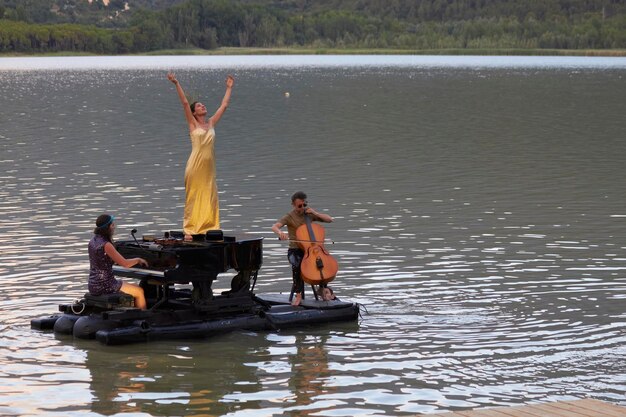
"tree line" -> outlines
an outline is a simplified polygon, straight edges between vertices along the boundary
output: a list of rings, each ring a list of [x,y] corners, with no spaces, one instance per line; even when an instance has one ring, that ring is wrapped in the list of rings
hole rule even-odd
[[[491,49],[512,48],[535,49],[626,49],[626,6],[622,0],[540,0],[521,2],[510,0],[253,0],[230,1],[226,0],[161,0],[162,7],[126,9],[125,2],[111,2],[107,6],[100,0],[0,0],[0,52],[40,53],[66,51],[112,54],[136,53],[163,49],[196,47],[206,49],[225,47],[392,48],[415,50],[448,49]]]

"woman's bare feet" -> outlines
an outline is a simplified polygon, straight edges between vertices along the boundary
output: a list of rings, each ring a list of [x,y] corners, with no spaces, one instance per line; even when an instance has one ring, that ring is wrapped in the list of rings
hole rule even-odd
[[[302,300],[302,295],[301,293],[297,293],[296,292],[295,297],[292,301],[291,305],[294,306],[299,306]]]

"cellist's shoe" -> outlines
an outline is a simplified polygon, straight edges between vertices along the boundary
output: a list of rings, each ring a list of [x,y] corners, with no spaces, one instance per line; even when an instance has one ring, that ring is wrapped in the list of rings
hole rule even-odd
[[[336,298],[333,291],[330,287],[324,287],[322,290],[321,298],[325,301],[331,301],[336,299]]]
[[[293,306],[299,306],[301,302],[302,298],[302,294],[300,293],[296,293],[294,298],[291,304]]]

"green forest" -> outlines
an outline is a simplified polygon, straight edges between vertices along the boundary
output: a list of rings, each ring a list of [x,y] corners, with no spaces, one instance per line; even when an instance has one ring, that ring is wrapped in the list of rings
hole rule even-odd
[[[390,49],[411,52],[458,49],[467,51],[497,49],[626,50],[626,2],[622,0],[289,0],[282,1],[262,0],[47,0],[0,0],[0,53],[29,54],[70,52],[77,53],[112,54],[143,53],[160,50],[197,48],[211,50],[223,47],[266,48],[362,49]]]

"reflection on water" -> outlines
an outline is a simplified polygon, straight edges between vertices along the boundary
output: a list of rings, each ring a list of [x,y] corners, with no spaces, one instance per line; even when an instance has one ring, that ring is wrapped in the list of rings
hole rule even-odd
[[[332,64],[300,66],[266,58],[265,64],[222,61],[207,67],[192,58],[176,72],[188,91],[217,108],[226,71],[238,78],[231,107],[218,127],[216,144],[223,229],[266,236],[264,262],[257,287],[259,292],[289,291],[291,278],[284,247],[268,229],[289,207],[288,195],[300,188],[308,192],[311,205],[336,217],[325,233],[336,243],[327,247],[340,263],[340,277],[332,284],[339,297],[358,301],[367,307],[360,322],[276,333],[238,332],[203,342],[175,342],[112,348],[30,331],[29,319],[54,312],[57,305],[81,296],[86,289],[87,263],[86,249],[94,219],[101,212],[116,213],[122,238],[134,227],[146,234],[181,228],[184,165],[191,149],[177,98],[164,74],[136,58],[136,66],[85,71],[61,66],[52,71],[2,70],[4,91],[0,99],[0,269],[1,280],[0,414],[112,415],[119,412],[134,415],[397,415],[589,396],[625,405],[626,287],[626,196],[623,191],[626,122],[622,115],[625,67],[619,60],[606,64],[579,59],[550,65],[502,65],[494,61],[433,63],[362,65],[362,58],[339,58]],[[228,286],[227,276],[217,284]]]

